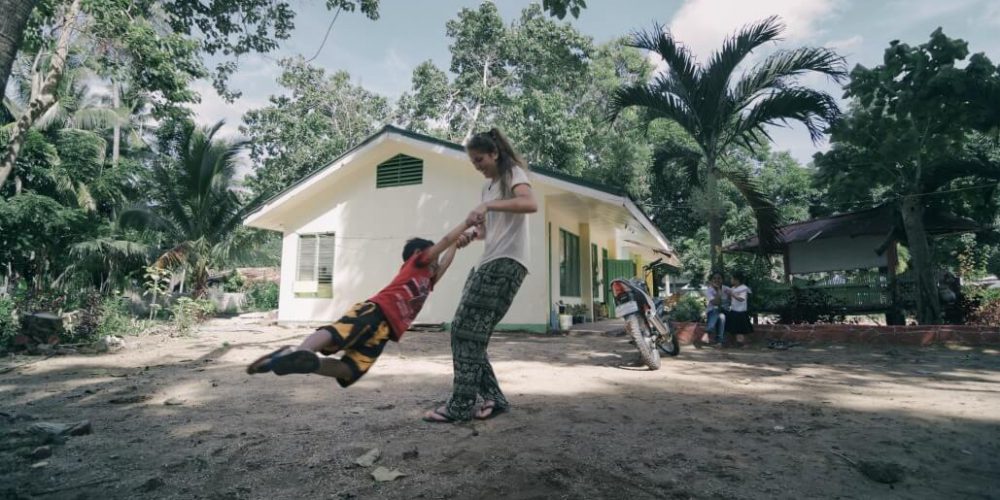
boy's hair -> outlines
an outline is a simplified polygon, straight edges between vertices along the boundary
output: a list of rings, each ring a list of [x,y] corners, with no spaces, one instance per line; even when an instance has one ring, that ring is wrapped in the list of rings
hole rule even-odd
[[[419,251],[424,250],[433,246],[435,242],[421,238],[412,238],[405,243],[402,256],[404,262],[409,260],[412,255]]]
[[[732,273],[732,277],[739,281],[742,284],[746,284],[746,274],[740,271],[737,271]]]

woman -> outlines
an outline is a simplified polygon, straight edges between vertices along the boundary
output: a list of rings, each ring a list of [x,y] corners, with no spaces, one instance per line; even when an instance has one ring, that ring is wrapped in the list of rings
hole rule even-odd
[[[727,316],[726,332],[731,333],[736,335],[736,346],[743,347],[746,341],[745,336],[753,332],[753,327],[750,321],[748,310],[748,303],[752,290],[745,284],[746,280],[745,275],[739,272],[735,272],[732,276],[731,281],[732,285],[729,292],[732,302],[730,310]]]
[[[427,412],[423,419],[433,422],[467,421],[471,418],[488,419],[508,410],[509,404],[499,387],[487,356],[487,347],[494,328],[507,312],[527,273],[528,235],[527,214],[537,212],[537,205],[527,173],[527,166],[500,131],[494,128],[487,132],[477,134],[468,141],[466,149],[473,166],[486,178],[481,193],[481,204],[469,213],[466,222],[476,225],[459,239],[458,248],[466,246],[474,239],[484,240],[485,251],[478,266],[468,278],[451,329],[454,373],[453,394],[446,405]],[[474,409],[479,395],[485,400],[480,408]]]

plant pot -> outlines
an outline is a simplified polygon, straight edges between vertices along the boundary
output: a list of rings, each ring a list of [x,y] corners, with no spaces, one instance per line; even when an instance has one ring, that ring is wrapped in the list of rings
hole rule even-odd
[[[573,315],[572,320],[573,324],[578,324],[585,323],[587,318],[583,315]]]
[[[559,314],[559,324],[561,330],[568,330],[572,327],[573,323],[573,316],[565,314]]]

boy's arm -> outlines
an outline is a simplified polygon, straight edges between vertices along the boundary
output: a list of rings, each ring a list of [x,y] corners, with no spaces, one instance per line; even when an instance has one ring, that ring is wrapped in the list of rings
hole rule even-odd
[[[453,246],[462,234],[469,226],[463,221],[443,237],[431,247],[423,253],[422,259],[426,262],[432,262],[438,259],[439,255],[447,249]]]
[[[443,276],[452,263],[458,248],[454,245],[446,250],[442,255],[438,264],[438,268],[432,283],[436,284]]]

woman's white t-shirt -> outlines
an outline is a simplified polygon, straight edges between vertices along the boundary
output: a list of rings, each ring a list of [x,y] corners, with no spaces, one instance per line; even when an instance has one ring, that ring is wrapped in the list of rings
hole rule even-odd
[[[731,295],[733,298],[730,310],[737,312],[747,312],[748,298],[752,291],[747,285],[741,285],[731,289]],[[735,300],[738,298],[742,300]]]
[[[485,220],[485,248],[484,253],[480,261],[480,265],[501,258],[509,258],[518,262],[526,268],[530,268],[528,255],[529,239],[528,214],[497,211],[488,211]],[[499,179],[486,181],[482,187],[481,199],[483,203],[504,198]],[[518,165],[511,170],[510,190],[521,184],[531,185],[526,171]]]

